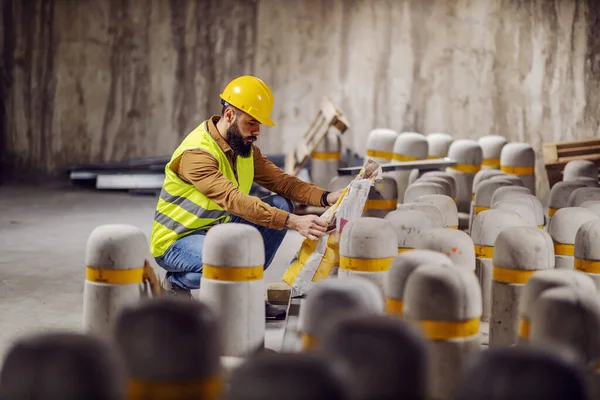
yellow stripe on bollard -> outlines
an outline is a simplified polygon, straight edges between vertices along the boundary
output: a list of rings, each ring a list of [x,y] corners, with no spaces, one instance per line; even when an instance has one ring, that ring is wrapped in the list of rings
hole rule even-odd
[[[414,250],[415,249],[410,247],[402,248],[399,247],[398,250],[398,254],[404,253],[408,251]]]
[[[600,274],[600,261],[588,260],[581,259],[577,258],[575,258],[574,263],[574,269],[584,272],[589,273]]]
[[[223,379],[219,376],[195,381],[176,382],[156,382],[136,380],[130,380],[127,384],[127,400],[171,400],[189,398],[194,398],[211,400],[220,398],[223,386]]]
[[[554,249],[555,255],[568,256],[574,256],[574,245],[572,244],[564,244],[556,242],[554,242]]]
[[[551,217],[559,210],[556,208],[549,207],[548,212],[548,216]]]
[[[386,301],[386,312],[391,315],[395,315],[402,316],[403,314],[403,301],[398,299],[391,298],[387,298]]]
[[[371,157],[374,157],[388,159],[392,159],[393,155],[393,153],[391,152],[376,150],[368,149],[367,151],[367,155]]]
[[[416,321],[420,327],[425,337],[432,340],[445,340],[459,338],[463,338],[475,335],[479,333],[479,328],[480,318],[474,318],[466,321],[430,321],[426,320]]]
[[[517,270],[498,267],[494,266],[493,269],[493,280],[497,282],[509,283],[514,284],[525,284],[529,279],[537,270]]]
[[[400,154],[396,154],[394,153],[392,157],[393,160],[402,162],[413,161],[421,160],[422,159],[417,157],[406,155]]]
[[[448,228],[446,229],[458,230],[458,226],[449,226],[445,228]]]
[[[544,229],[544,225],[538,225],[537,227],[538,229],[542,229],[543,230]]]
[[[476,215],[482,212],[490,209],[490,207],[484,206],[475,206],[474,209],[474,214]]]
[[[340,160],[342,155],[338,152],[314,152],[311,154],[311,158],[317,160]]]
[[[429,155],[427,158],[427,159],[431,160],[436,159],[440,159],[444,157],[440,156]]]
[[[519,175],[533,175],[534,173],[534,167],[530,166],[521,167],[515,166],[501,166],[500,168],[502,172],[504,172],[508,174]]]
[[[144,268],[118,270],[100,269],[88,266],[86,269],[86,280],[92,282],[110,284],[134,284],[141,283],[143,279]]]
[[[480,171],[481,167],[480,165],[464,164],[457,164],[456,166],[448,167],[449,168],[453,170],[465,173],[476,173]]]
[[[494,246],[478,245],[474,245],[475,253],[476,258],[484,258],[489,259],[493,258],[494,248]]]
[[[385,200],[381,200],[378,199],[374,200],[367,200],[364,207],[363,211],[372,210],[395,210],[397,207],[397,203],[398,203],[397,199]]]
[[[263,279],[264,270],[263,266],[249,267],[231,267],[215,266],[204,264],[202,272],[203,277],[214,280],[240,282],[250,281]]]
[[[519,333],[518,331],[519,336],[526,339],[529,338],[530,334],[530,322],[524,319],[520,319],[519,324]]]
[[[318,343],[318,341],[315,337],[311,335],[306,333],[302,333],[301,336],[301,348],[304,350],[312,349],[316,347]]]
[[[500,160],[498,159],[483,159],[482,163],[482,167],[483,166],[494,168],[500,168]]]
[[[383,272],[388,271],[394,258],[363,259],[340,256],[340,269],[349,271],[372,272]]]

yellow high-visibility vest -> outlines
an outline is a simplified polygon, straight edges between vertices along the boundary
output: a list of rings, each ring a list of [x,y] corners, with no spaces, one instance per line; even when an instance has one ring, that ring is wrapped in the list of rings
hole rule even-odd
[[[208,119],[190,133],[174,152],[169,162],[165,168],[165,178],[156,208],[150,243],[150,249],[153,256],[158,257],[164,254],[176,240],[198,230],[204,230],[216,224],[228,222],[232,218],[230,214],[202,193],[193,185],[182,180],[171,168],[171,163],[185,151],[199,149],[206,151],[216,158],[218,165],[219,171],[237,187],[243,194],[249,194],[254,178],[254,168],[253,153],[248,157],[236,156],[235,162],[237,174],[233,170],[227,157],[218,144],[211,136],[208,130]]]

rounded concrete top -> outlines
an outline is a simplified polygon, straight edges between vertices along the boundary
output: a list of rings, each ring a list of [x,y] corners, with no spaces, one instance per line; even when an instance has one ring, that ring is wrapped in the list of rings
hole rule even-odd
[[[494,246],[498,234],[506,228],[520,226],[525,226],[525,223],[519,214],[513,211],[496,209],[489,209],[491,210],[486,210],[476,215],[473,221],[471,229],[471,237],[475,245],[488,246]]]
[[[405,192],[404,197],[404,203],[412,202],[419,197],[424,195],[433,194],[446,194],[443,187],[439,184],[434,182],[420,181],[416,181],[416,182],[408,186]]]
[[[494,176],[508,176],[508,175],[499,170],[495,169],[483,169],[481,170],[475,174],[473,181],[472,190],[472,192],[474,195],[478,187],[479,183],[490,178]]]
[[[491,203],[491,199],[495,191],[499,188],[503,187],[512,186],[511,182],[507,180],[500,180],[502,179],[492,180],[488,179],[488,180],[483,181],[479,184],[475,195],[474,204],[477,206],[490,207]]]
[[[600,242],[600,220],[592,220],[582,224],[577,231],[575,238],[575,247],[574,254],[575,258],[586,260],[600,260],[600,246],[598,245]]]
[[[399,254],[394,260],[388,272],[388,278],[385,284],[385,293],[386,297],[402,300],[407,279],[414,270],[421,265],[439,265],[450,268],[455,266],[453,261],[447,256],[439,252],[431,250],[414,250],[412,251]]]
[[[425,264],[420,266],[409,275],[404,292],[404,315],[407,319],[416,320],[451,321],[462,321],[475,318],[480,318],[482,314],[482,307],[481,290],[477,278],[473,273],[457,268],[449,268],[444,266],[432,264]]]
[[[469,139],[458,139],[451,144],[448,153],[448,157],[456,160],[460,164],[465,164],[479,166],[481,165],[483,158],[482,150],[477,141]]]
[[[568,199],[567,204],[570,207],[576,207],[586,201],[591,200],[600,200],[600,188],[594,187],[584,187],[578,188],[573,190]]]
[[[497,135],[489,135],[478,138],[478,142],[482,149],[483,158],[484,160],[491,159],[495,159],[499,160],[500,158],[502,148],[508,143],[507,139],[505,137]]]
[[[565,244],[574,244],[576,234],[581,225],[582,225],[586,222],[600,219],[598,215],[592,211],[581,207],[565,207],[558,210],[551,219],[548,228],[548,232],[555,242]]]
[[[395,155],[406,156],[416,159],[427,159],[428,155],[428,142],[423,134],[411,132],[404,132],[399,134],[393,147],[393,152]]]
[[[550,190],[548,203],[549,207],[559,209],[568,206],[568,200],[571,193],[576,189],[586,187],[584,183],[572,181],[570,182],[565,182],[561,181],[554,184]]]
[[[532,227],[510,227],[501,231],[498,235],[495,242],[495,248],[493,256],[493,265],[501,268],[521,270],[540,270],[551,269],[555,267],[554,249],[552,239],[549,234],[540,229]]]
[[[442,158],[447,156],[449,148],[454,139],[451,135],[444,133],[431,133],[425,136],[428,143],[428,156],[431,158]]]
[[[534,303],[545,290],[560,287],[570,287],[577,291],[584,290],[595,292],[596,286],[592,278],[584,273],[578,271],[566,269],[552,269],[538,272],[531,276],[524,287],[518,309],[521,317],[529,320]]]
[[[432,223],[433,227],[440,228],[444,227],[444,220],[440,209],[438,206],[427,203],[413,202],[401,204],[397,206],[397,211],[406,210],[416,210],[421,211],[425,213]]]
[[[443,227],[448,228],[448,227],[453,228],[458,226],[458,213],[456,204],[454,200],[448,196],[444,195],[436,194],[430,195],[424,195],[417,198],[414,202],[421,202],[435,205],[440,209],[442,213],[443,223]]]
[[[333,177],[328,186],[329,191],[335,191],[346,188],[352,181],[355,177],[356,176],[350,175],[344,175],[340,176]]]
[[[527,194],[516,194],[505,200],[501,201],[515,204],[513,203],[522,203],[527,205],[533,210],[533,214],[535,218],[535,222],[536,226],[543,226],[545,222],[544,211],[543,206],[540,200],[536,196]],[[494,205],[492,203],[492,208]]]
[[[444,177],[432,176],[423,176],[416,180],[419,182],[431,182],[436,183],[442,186],[444,193],[448,196],[452,198],[456,198],[456,187],[451,184],[448,179]]]
[[[398,248],[414,248],[415,243],[419,233],[434,228],[434,224],[427,216],[424,212],[415,210],[396,210],[387,214],[384,219],[389,221],[395,229],[398,239]]]
[[[149,244],[142,230],[136,226],[125,224],[107,224],[96,227],[91,233],[87,241],[85,260],[86,266],[98,269],[115,270],[136,269],[144,267],[146,259],[150,258],[149,249]]]
[[[368,134],[366,149],[367,147],[367,156],[375,161],[380,163],[389,162],[391,159],[394,144],[398,136],[398,132],[390,129],[374,129]]]
[[[264,245],[263,239],[257,228],[246,224],[236,223],[228,223],[215,226],[208,230],[205,236],[203,247],[203,263],[206,264],[219,267],[250,267],[263,266],[265,262]]]
[[[580,207],[591,210],[600,216],[600,200],[589,200],[582,203],[581,203],[579,207]]]
[[[519,214],[526,226],[533,227],[537,227],[538,220],[533,209],[532,209],[531,205],[521,202],[516,202],[510,199],[504,200],[494,203],[491,208],[501,210],[513,211]]]
[[[517,167],[520,166],[535,166],[535,154],[533,148],[528,143],[512,142],[513,143],[508,143],[502,148],[501,155],[501,166]]]
[[[339,250],[340,256],[352,258],[371,259],[395,257],[398,253],[398,238],[393,225],[390,221],[381,218],[367,217],[363,217],[356,220],[351,221],[346,224],[341,234]]]
[[[443,171],[429,171],[424,173],[420,176],[424,177],[428,177],[432,176],[436,177],[440,177],[447,180],[446,181],[455,189],[453,189],[455,194],[456,194],[456,178],[447,172]]]
[[[475,255],[473,242],[469,235],[462,231],[443,228],[434,228],[420,234],[415,244],[415,248],[420,249],[426,249],[440,252],[446,255],[453,261],[457,268],[463,269],[469,271],[475,271]]]
[[[398,193],[396,181],[392,178],[385,175],[382,179],[374,183],[370,190],[369,195],[369,199],[397,199],[397,193]]]
[[[579,177],[587,177],[592,179],[596,181],[598,180],[598,169],[593,161],[585,160],[572,160],[567,162],[564,168],[563,173],[563,181],[572,181]]]
[[[588,177],[576,177],[574,181],[584,183],[586,186],[591,187],[599,187],[600,185],[598,179],[596,179]]]
[[[489,204],[493,204],[499,201],[508,200],[522,194],[529,195],[533,194],[528,188],[520,186],[512,185],[510,186],[500,187],[494,191]]]
[[[518,186],[524,186],[523,180],[517,176],[515,175],[506,174],[502,175],[496,175],[489,178],[489,180],[499,180],[497,179],[508,181],[512,183],[513,185]]]
[[[341,152],[341,140],[339,134],[331,132],[326,135],[324,139],[319,142],[316,147],[315,152]]]

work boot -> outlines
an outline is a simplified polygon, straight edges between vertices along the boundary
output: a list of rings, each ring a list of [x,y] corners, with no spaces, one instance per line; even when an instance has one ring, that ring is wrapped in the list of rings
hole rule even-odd
[[[266,319],[270,319],[281,320],[285,319],[286,315],[286,308],[285,306],[281,306],[270,304],[272,303],[265,302],[265,313]]]
[[[180,297],[192,299],[193,298],[190,290],[181,287],[168,281],[166,276],[162,283],[163,292],[165,296],[174,297]]]

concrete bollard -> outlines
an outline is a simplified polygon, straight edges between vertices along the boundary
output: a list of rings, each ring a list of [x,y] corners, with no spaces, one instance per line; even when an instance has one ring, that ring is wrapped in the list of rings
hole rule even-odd
[[[495,190],[490,201],[490,206],[497,202],[505,200],[510,200],[510,199],[522,194],[527,195],[531,195],[531,191],[525,187],[512,185],[510,186],[501,187]]]
[[[382,292],[377,285],[368,280],[355,277],[349,277],[345,279],[331,279],[318,281],[308,294],[300,309],[299,316],[298,331],[301,336],[302,350],[306,351],[314,349],[319,346],[325,333],[344,315],[353,315],[361,313],[384,314],[384,301]]]
[[[518,308],[519,314],[519,328],[518,335],[520,344],[525,344],[529,342],[530,332],[530,323],[534,304],[544,291],[554,288],[561,287],[570,287],[578,292],[583,290],[595,292],[596,288],[594,281],[588,276],[581,272],[572,270],[562,269],[550,269],[552,270],[539,271],[530,278],[525,285]]]
[[[578,177],[573,181],[583,183],[588,187],[600,187],[600,182],[596,179],[588,177]]]
[[[311,154],[311,179],[313,183],[321,187],[326,187],[331,180],[338,175],[338,169],[340,166],[342,144],[341,143],[340,134],[329,132],[321,142],[319,142],[316,148]]]
[[[563,181],[567,182],[576,180],[577,178],[584,177],[590,178],[598,182],[598,169],[593,161],[587,160],[571,160],[566,163],[564,167],[563,174]]]
[[[520,194],[511,197],[508,199],[502,201],[512,203],[523,203],[529,206],[535,219],[535,223],[538,228],[543,229],[545,226],[545,218],[543,206],[541,202],[537,197],[533,195],[524,194]]]
[[[500,180],[502,179],[494,180],[488,179],[480,183],[477,188],[474,201],[474,206],[472,209],[473,213],[470,217],[470,222],[469,229],[471,228],[473,221],[474,217],[481,212],[487,210],[491,209],[491,199],[493,195],[498,188],[512,186],[512,184],[507,180]]]
[[[501,231],[496,238],[494,251],[492,259],[493,266],[492,285],[492,298],[490,324],[490,346],[509,346],[517,343],[519,317],[518,316],[518,306],[524,286],[532,275],[537,271],[550,269],[554,268],[554,257],[552,239],[547,233],[539,229],[531,227],[510,227]]]
[[[454,139],[451,135],[444,133],[431,133],[426,135],[426,139],[428,143],[428,159],[434,159],[443,158],[448,155],[449,148],[452,143]]]
[[[451,196],[456,202],[456,181],[454,177],[448,173],[443,171],[426,171],[428,172],[424,172],[421,176],[422,178],[429,177],[435,177],[445,179],[450,185]]]
[[[575,236],[574,261],[574,269],[578,270],[587,274],[594,280],[600,291],[600,246],[597,245],[600,243],[600,221],[596,220],[592,220],[584,223],[579,228]]]
[[[428,363],[426,342],[416,329],[404,320],[383,315],[374,315],[366,316],[347,316],[340,320],[324,338],[322,346],[323,354],[338,370],[354,399],[362,400],[381,399],[426,399],[428,375]]]
[[[538,221],[534,211],[530,205],[523,202],[514,201],[510,199],[506,199],[492,204],[492,209],[512,211],[518,213],[524,222],[526,226],[531,227],[538,227],[537,225]]]
[[[518,176],[523,182],[524,186],[528,188],[535,196],[536,192],[535,163],[535,154],[533,148],[527,143],[508,143],[502,148],[501,157],[501,165],[500,169],[505,173]]]
[[[548,200],[548,205],[549,207],[547,213],[548,218],[551,219],[554,214],[560,209],[568,206],[568,201],[569,197],[574,190],[578,188],[586,187],[584,183],[579,182],[571,181],[569,182],[557,182],[550,190]]]
[[[457,161],[457,165],[453,167],[449,167],[445,170],[456,179],[456,183],[457,203],[458,211],[464,213],[469,213],[473,182],[475,174],[480,171],[482,160],[482,149],[476,141],[468,139],[461,139],[453,141],[449,149],[448,157]]]
[[[580,207],[591,210],[595,213],[600,216],[600,200],[589,200],[582,203],[581,203]]]
[[[457,268],[465,270],[471,273],[475,272],[475,254],[473,242],[469,235],[462,231],[443,228],[433,228],[419,235],[415,244],[415,249],[425,249],[439,252],[445,254],[453,261]]]
[[[589,221],[600,219],[593,211],[578,207],[564,207],[557,211],[554,215],[548,227],[548,232],[552,238],[554,243],[555,264],[555,268],[560,269],[574,269],[574,247],[576,234],[581,225]]]
[[[414,270],[420,266],[428,264],[433,265],[439,265],[450,268],[455,267],[454,262],[447,256],[439,252],[431,250],[414,250],[412,251],[403,253],[394,259],[388,273],[388,277],[385,288],[386,306],[386,312],[391,315],[398,316],[403,316],[403,307],[404,293],[407,280]]]
[[[481,353],[471,361],[461,374],[458,384],[459,388],[455,400],[510,400],[514,399],[575,400],[588,400],[584,379],[578,368],[572,363],[550,351],[545,351],[538,348],[520,347],[490,349]]]
[[[250,225],[234,223],[213,226],[206,234],[203,247],[203,269],[199,293],[199,298],[212,308],[221,322],[223,347],[222,356],[243,357],[264,347],[265,325],[265,286],[263,278],[264,262],[264,246],[262,237],[257,229]]]
[[[492,260],[496,239],[500,232],[510,227],[521,226],[525,226],[525,223],[517,212],[493,209],[480,212],[474,219],[471,231],[471,238],[474,244],[476,263],[475,271],[481,287],[483,306],[482,322],[489,322],[491,313],[491,299],[493,267]]]
[[[105,341],[92,336],[71,332],[52,332],[50,333],[41,333],[18,339],[8,348],[0,373],[0,398],[5,400],[22,399],[55,399],[76,400],[80,399],[125,400],[125,390],[124,369],[117,354]]]
[[[124,309],[119,315],[115,325],[114,336],[116,347],[121,355],[128,371],[128,400],[145,400],[171,398],[195,398],[218,399],[223,391],[223,380],[220,357],[222,345],[222,334],[216,314],[204,303],[190,299],[170,298],[162,298],[152,299]]]
[[[501,179],[502,180],[507,180],[516,186],[524,186],[524,184],[520,177],[513,175],[502,173],[505,175],[495,175],[489,178],[491,180]]]
[[[482,168],[489,169],[500,169],[500,159],[502,148],[508,143],[506,138],[502,136],[496,135],[487,135],[479,138],[478,142],[482,149],[483,160],[482,161]]]
[[[577,207],[581,204],[586,201],[595,200],[600,200],[600,188],[596,187],[584,187],[582,188],[578,188],[573,190],[568,199],[567,204],[570,207]]]
[[[418,197],[414,202],[421,202],[435,205],[441,210],[443,219],[443,227],[451,229],[458,229],[458,214],[456,204],[453,199],[445,195],[434,194],[432,195],[426,195]]]
[[[449,196],[455,203],[456,196],[456,192],[455,187],[448,180],[443,177],[435,176],[421,176],[416,182],[432,182],[438,184],[442,186],[444,195]]]
[[[104,338],[109,338],[115,317],[124,306],[140,301],[141,286],[144,266],[149,255],[149,244],[142,230],[132,225],[116,224],[109,224],[99,226],[93,230],[88,238],[85,257],[86,271],[83,293],[83,331]]]
[[[331,191],[335,191],[346,188],[352,181],[355,177],[356,176],[348,175],[342,175],[333,178],[328,185],[328,189]]]
[[[456,381],[460,372],[471,357],[480,352],[479,322],[482,313],[480,288],[473,273],[459,268],[449,268],[438,265],[422,265],[411,274],[406,283],[404,308],[404,318],[416,324],[427,339],[429,359],[429,399],[452,399],[456,390]]]
[[[233,371],[229,380],[229,390],[227,394],[227,400],[256,400],[260,399],[271,400],[279,399],[296,400],[314,399],[319,400],[347,400],[349,395],[343,381],[337,375],[329,361],[320,355],[303,353],[264,353],[253,357],[248,360]]]
[[[412,210],[420,211],[426,214],[428,218],[434,227],[439,227],[440,228],[444,227],[444,221],[441,210],[436,206],[432,204],[427,203],[415,202],[397,205],[397,211]]]
[[[417,181],[406,188],[404,198],[404,202],[408,203],[413,202],[419,197],[424,195],[437,194],[449,195],[440,184],[433,182],[427,182]]]
[[[473,181],[470,205],[468,217],[467,228],[468,229],[473,218],[474,212],[474,204],[475,194],[478,187],[479,183],[497,175],[504,176],[509,176],[497,169],[481,169],[475,176]]]
[[[370,189],[367,201],[365,204],[363,216],[368,217],[375,217],[382,218],[390,212],[396,209],[398,200],[397,193],[397,185],[395,180],[389,177],[383,177],[380,181],[376,182]]]
[[[402,210],[400,211],[393,211],[386,215],[384,219],[388,221],[393,227],[396,233],[398,240],[398,254],[413,250],[417,238],[420,233],[428,230],[434,228],[433,222],[428,218],[426,214],[421,211],[413,210]]]
[[[404,132],[399,134],[393,147],[393,153],[392,161],[399,162],[413,161],[427,159],[428,151],[428,144],[424,135],[413,132]],[[410,171],[391,171],[386,173],[387,176],[391,176],[396,180],[398,187],[398,197],[400,203],[404,202],[404,195],[407,188]]]
[[[339,251],[340,257],[340,267],[338,273],[338,279],[345,279],[352,276],[366,279],[371,281],[377,285],[383,294],[386,275],[392,261],[398,252],[398,237],[390,220],[368,217],[364,217],[357,220],[351,221],[346,224],[341,234]]]
[[[391,129],[373,129],[368,135],[366,149],[367,157],[379,163],[389,163],[393,156],[393,150],[394,145],[399,133]]]

